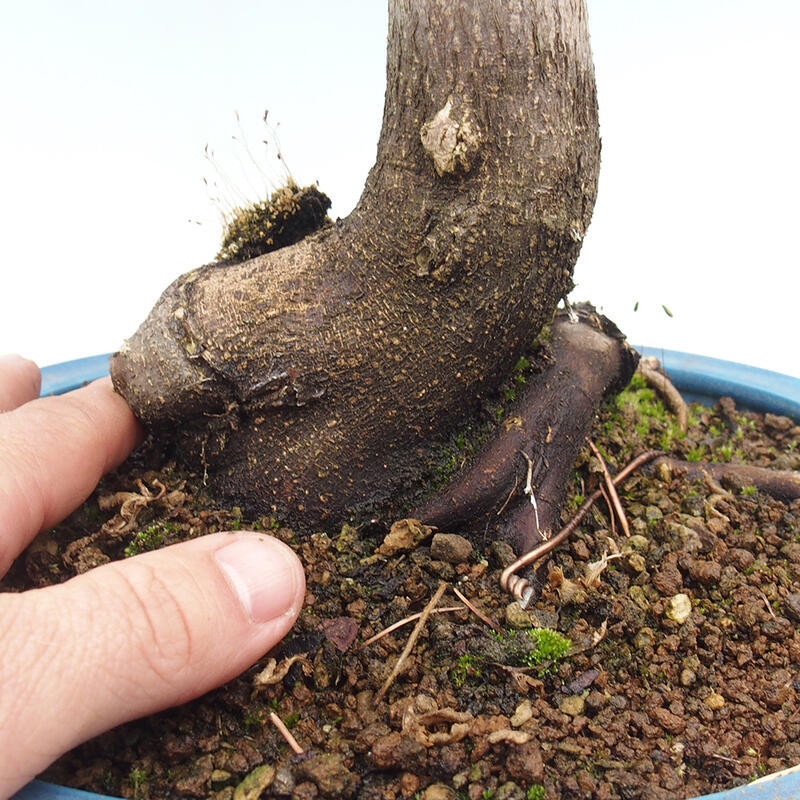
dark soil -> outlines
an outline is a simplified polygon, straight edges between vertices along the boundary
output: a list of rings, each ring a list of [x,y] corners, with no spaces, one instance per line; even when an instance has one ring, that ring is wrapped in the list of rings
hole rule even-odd
[[[57,582],[110,559],[217,530],[251,528],[270,530],[297,549],[308,571],[306,606],[292,635],[242,677],[194,702],[111,732],[66,754],[43,778],[100,793],[139,798],[455,798],[685,798],[732,787],[800,762],[800,501],[784,504],[749,486],[733,488],[648,468],[630,478],[620,492],[633,535],[626,539],[605,505],[599,503],[540,573],[541,597],[525,611],[498,588],[499,573],[513,556],[504,544],[482,541],[433,540],[429,530],[401,522],[393,533],[422,536],[420,543],[380,548],[388,531],[378,525],[300,540],[269,518],[247,520],[238,509],[222,509],[203,493],[201,481],[172,467],[152,469],[160,454],[151,446],[105,481],[92,498],[67,522],[37,539],[0,585],[11,591]],[[744,462],[787,470],[800,469],[800,427],[787,418],[739,412],[728,399],[713,408],[691,407],[689,434],[682,436],[652,392],[638,384],[601,412],[592,437],[614,472],[646,448],[663,447],[682,459]],[[437,613],[430,615],[385,698],[379,694],[414,628],[413,621],[368,644],[370,637],[426,607],[442,581],[448,585]],[[564,521],[601,479],[587,446],[577,466]],[[556,629],[572,642],[564,657],[542,644],[534,628]],[[275,711],[305,752],[296,756],[269,718]],[[454,596],[453,586],[502,631],[498,633]]]

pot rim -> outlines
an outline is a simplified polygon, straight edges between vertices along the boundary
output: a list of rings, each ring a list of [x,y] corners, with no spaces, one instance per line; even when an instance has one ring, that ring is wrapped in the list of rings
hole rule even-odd
[[[677,387],[684,393],[687,399],[711,405],[721,397],[730,396],[744,409],[788,416],[800,422],[800,379],[781,373],[731,361],[651,346],[636,346],[637,350],[644,356],[656,356]],[[42,369],[42,395],[62,394],[93,380],[108,375],[109,354],[101,354],[48,366]]]

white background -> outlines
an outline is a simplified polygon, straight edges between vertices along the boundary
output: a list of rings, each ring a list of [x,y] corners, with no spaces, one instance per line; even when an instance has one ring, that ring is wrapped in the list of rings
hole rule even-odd
[[[0,12],[0,352],[19,351],[45,364],[112,350],[137,327],[163,288],[181,272],[213,259],[219,240],[222,210],[268,189],[284,177],[272,136],[260,119],[268,107],[286,163],[299,184],[315,181],[334,199],[333,215],[344,216],[356,202],[375,153],[383,102],[386,16],[383,0],[273,2],[269,0],[144,0],[110,3],[105,0],[5,0]],[[575,300],[591,299],[619,324],[633,342],[715,356],[800,376],[797,342],[798,266],[798,37],[800,5],[796,0],[588,0],[600,104],[603,156],[599,200],[576,272]],[[214,151],[219,171],[203,156],[206,143]],[[262,167],[252,167],[243,139]]]

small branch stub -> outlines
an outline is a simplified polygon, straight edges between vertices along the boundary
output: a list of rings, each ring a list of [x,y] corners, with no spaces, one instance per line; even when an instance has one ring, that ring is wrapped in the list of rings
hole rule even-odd
[[[453,109],[453,99],[450,95],[445,105],[434,115],[433,119],[423,125],[420,131],[421,142],[426,152],[432,159],[437,173],[440,177],[449,174],[466,173],[470,171],[474,158],[480,147],[480,135],[475,125],[469,119],[469,114],[465,112],[463,120],[459,122],[450,115]]]

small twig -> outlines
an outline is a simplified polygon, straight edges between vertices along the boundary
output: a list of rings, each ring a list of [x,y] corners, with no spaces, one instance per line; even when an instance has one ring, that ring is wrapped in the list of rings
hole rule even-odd
[[[533,591],[529,582],[515,574],[522,568],[530,565],[550,552],[572,533],[577,527],[596,501],[602,496],[602,491],[597,488],[581,506],[570,521],[556,534],[546,541],[542,542],[518,559],[504,570],[500,579],[501,588],[514,596],[524,608],[530,601]],[[618,485],[628,478],[634,471],[664,453],[660,451],[647,451],[634,459],[613,478],[613,485]]]
[[[759,591],[760,594],[763,600],[767,610],[770,615],[774,618],[776,618],[775,612],[767,597],[763,591]]]
[[[455,594],[469,610],[483,622],[497,633],[502,634],[503,632],[499,625],[484,614],[463,595],[457,587],[453,586],[452,590]]]
[[[304,753],[303,749],[277,714],[272,710],[269,715],[270,720],[287,742],[295,754],[300,755]]]
[[[606,486],[602,484],[599,488],[602,494],[603,500],[604,500],[609,511],[609,515],[612,535],[616,537],[616,517],[613,511],[613,505]]]
[[[498,511],[496,512],[496,516],[501,516],[516,491],[519,481],[515,474],[514,485],[508,495],[506,499]]]
[[[710,754],[711,758],[725,762],[738,765],[741,764],[741,760],[714,753]]]
[[[452,587],[453,591],[464,605],[454,606],[450,606],[431,609],[430,614],[435,614],[456,612],[464,610],[464,606],[488,626],[498,633],[502,633],[500,626],[485,615],[466,598],[456,587]],[[402,619],[382,630],[361,643],[361,647],[366,647],[376,642],[390,633],[420,618],[423,612],[419,612]]]
[[[374,702],[376,705],[381,702],[393,682],[398,675],[402,667],[409,655],[416,641],[425,625],[430,614],[437,604],[447,587],[446,582],[441,582],[437,590],[422,612],[415,627],[410,635],[405,647],[386,680],[376,696]]]
[[[612,478],[605,461],[597,448],[591,440],[587,438],[587,442],[590,448],[601,465],[611,506],[612,517],[615,514],[620,523],[624,534],[626,538],[630,538],[630,530],[627,518]]]
[[[420,618],[423,612],[419,612],[402,619],[396,622],[362,642],[361,647],[366,647],[374,643],[395,630]],[[435,614],[459,611],[463,611],[463,606],[452,606],[432,609],[430,613]]]

